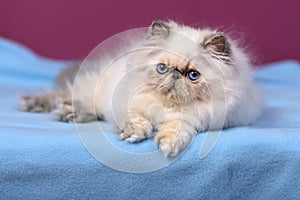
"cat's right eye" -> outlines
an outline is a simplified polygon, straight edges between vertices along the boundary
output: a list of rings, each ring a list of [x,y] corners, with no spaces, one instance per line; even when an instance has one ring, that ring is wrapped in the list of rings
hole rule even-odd
[[[159,63],[157,66],[157,71],[159,74],[163,74],[169,71],[168,67],[166,67],[168,66],[162,63]]]

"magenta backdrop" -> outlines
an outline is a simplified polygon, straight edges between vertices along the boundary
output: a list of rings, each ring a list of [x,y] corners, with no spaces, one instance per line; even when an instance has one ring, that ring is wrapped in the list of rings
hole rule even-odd
[[[236,36],[243,35],[243,42],[257,58],[259,63],[265,63],[285,59],[300,59],[300,0],[276,0],[272,1],[256,0],[243,1],[239,0],[214,1],[192,0],[174,0],[170,1],[156,0],[147,1],[137,0],[47,0],[0,0],[0,35],[23,43],[42,55],[55,58],[74,59],[83,57],[100,42],[113,35],[127,29],[146,26],[154,19],[171,19],[194,26],[203,26],[220,27],[223,31],[237,32]]]

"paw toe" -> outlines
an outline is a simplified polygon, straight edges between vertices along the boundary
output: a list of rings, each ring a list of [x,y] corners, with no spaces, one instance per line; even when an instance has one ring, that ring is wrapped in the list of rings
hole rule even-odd
[[[28,95],[24,95],[20,97],[19,105],[19,109],[24,111],[33,112],[49,112],[55,108],[53,101],[54,96],[49,94],[32,94]]]
[[[143,137],[140,137],[134,134],[134,135],[129,136],[131,137],[126,138],[126,141],[129,142],[134,143],[132,142],[137,142],[144,139]]]
[[[179,152],[180,151],[180,147],[172,142],[173,141],[161,141],[159,147],[163,154],[168,157],[172,157],[176,156]]]
[[[128,135],[124,132],[119,132],[118,134],[119,138],[123,140],[124,139],[128,138]]]

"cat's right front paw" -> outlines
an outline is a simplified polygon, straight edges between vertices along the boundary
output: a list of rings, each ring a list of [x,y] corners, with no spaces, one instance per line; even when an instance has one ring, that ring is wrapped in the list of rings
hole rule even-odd
[[[151,136],[152,131],[152,127],[150,123],[145,119],[140,119],[138,120],[134,120],[136,121],[126,123],[124,127],[120,129],[119,134],[120,139],[123,139],[129,142],[137,142],[142,140]]]

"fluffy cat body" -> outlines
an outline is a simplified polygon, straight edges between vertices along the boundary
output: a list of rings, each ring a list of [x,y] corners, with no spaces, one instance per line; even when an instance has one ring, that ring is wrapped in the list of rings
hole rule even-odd
[[[104,59],[92,62],[86,61],[76,67],[66,69],[57,79],[56,89],[54,94],[23,96],[20,103],[21,109],[29,111],[43,111],[43,109],[35,109],[44,103],[43,98],[48,99],[49,95],[56,103],[51,102],[52,107],[46,111],[52,110],[56,120],[63,121],[87,122],[101,118],[115,124],[119,131],[120,137],[130,142],[136,142],[152,136],[153,131],[157,131],[155,141],[166,156],[175,156],[190,143],[191,139],[199,132],[242,125],[248,125],[258,117],[261,111],[262,103],[261,97],[252,80],[251,63],[245,53],[238,47],[236,43],[222,33],[208,29],[196,29],[178,24],[172,21],[166,23],[159,21],[154,21],[151,26],[147,35],[143,35],[124,47],[120,52],[130,52],[118,57],[110,56]],[[109,68],[101,66],[109,64]]]

